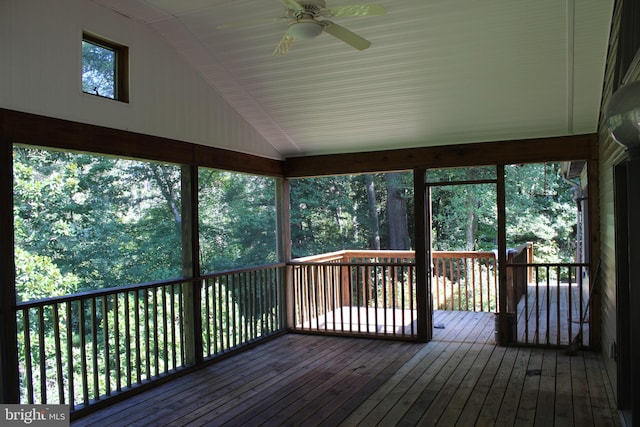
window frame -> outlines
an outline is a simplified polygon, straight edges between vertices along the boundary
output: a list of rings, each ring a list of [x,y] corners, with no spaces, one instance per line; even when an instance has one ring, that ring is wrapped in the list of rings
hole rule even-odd
[[[114,52],[115,56],[114,75],[114,98],[89,92],[82,89],[83,93],[127,103],[129,102],[129,47],[112,41],[87,31],[83,31],[82,36],[82,43],[86,42],[109,50]],[[81,77],[84,59],[81,53]],[[82,86],[82,76],[81,78],[81,88]]]

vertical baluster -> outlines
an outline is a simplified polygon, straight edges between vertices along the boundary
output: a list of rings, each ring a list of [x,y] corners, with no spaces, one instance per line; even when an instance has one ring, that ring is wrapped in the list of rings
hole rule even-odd
[[[159,344],[160,333],[158,315],[158,300],[157,295],[159,287],[154,287],[151,289],[152,295],[152,303],[153,325],[153,344],[154,366],[154,375],[156,376],[160,374],[159,357],[159,352],[160,342]]]
[[[235,290],[233,286],[233,283],[229,283],[229,275],[225,274],[224,276],[220,277],[220,281],[224,282],[224,286],[227,297],[227,305],[228,307],[226,317],[227,324],[226,326],[227,340],[229,348],[233,348],[237,345],[236,342],[236,328],[235,324],[236,312],[237,305],[235,303]]]
[[[356,305],[355,307],[357,311],[357,320],[358,332],[361,332],[361,327],[362,323],[361,318],[361,305],[362,297],[361,293],[363,288],[364,272],[361,270],[365,267],[355,264],[357,265],[354,265],[356,274],[356,285],[355,289],[356,293]]]
[[[60,320],[59,316],[58,303],[53,303],[51,307],[53,323],[54,345],[55,351],[56,379],[58,394],[58,404],[65,404],[62,357],[62,351],[60,329]]]
[[[240,341],[241,343],[245,343],[251,340],[254,336],[254,330],[253,326],[254,322],[253,315],[254,317],[253,302],[254,294],[252,290],[250,282],[243,275],[234,275],[230,277],[233,283],[237,284],[244,294],[243,303],[243,308],[240,313],[244,313],[243,323],[245,330],[244,336]]]
[[[550,332],[551,310],[551,294],[552,292],[550,288],[551,279],[550,275],[551,271],[549,265],[547,268],[548,271],[546,285],[546,297],[545,301],[546,307],[545,319],[546,323],[545,340],[545,344],[550,344]],[[560,283],[559,282],[560,278],[558,274],[558,266],[556,266],[556,283],[559,288]]]
[[[344,298],[344,290],[345,284],[342,280],[346,277],[343,273],[345,267],[341,265],[338,268],[338,282],[339,286],[338,291],[338,295],[340,315],[339,317],[340,321],[340,328],[344,333],[344,310],[343,308],[345,303]]]
[[[130,307],[130,292],[126,291],[124,294],[124,323],[125,335],[124,333],[125,341],[125,353],[126,375],[126,385],[129,389],[132,384],[132,376],[133,374],[132,369],[131,350],[132,352],[131,339],[131,325],[130,318],[131,314]]]
[[[498,306],[500,297],[499,294],[500,290],[498,277],[499,273],[498,262],[496,256],[493,259],[493,272],[494,292],[496,301],[495,310],[498,311]],[[532,277],[532,273],[528,266],[526,270],[527,276],[527,280],[523,283],[525,283],[524,288],[525,286],[525,294],[527,289]],[[517,302],[516,305],[517,307]]]
[[[306,295],[305,296],[306,312],[306,317],[309,323],[309,329],[313,329],[312,318],[313,318],[312,311],[312,303],[311,299],[312,291],[312,268],[310,265],[306,265],[305,268],[306,273],[305,278],[305,291]]]
[[[557,339],[555,344],[558,345],[560,344],[561,324],[561,275],[563,266],[557,265],[557,284],[556,297],[557,301],[556,306],[557,306],[556,310],[557,322]]]
[[[572,299],[573,295],[572,296],[573,290],[571,284],[571,279],[569,282],[569,286],[567,298],[568,312],[568,343],[570,344],[573,337],[572,327],[573,311],[572,303],[573,303]],[[579,285],[581,282],[582,275],[581,274],[581,266],[576,266],[576,276],[575,274],[576,281],[576,286],[579,290]]]
[[[138,384],[142,383],[142,374],[141,367],[142,363],[141,350],[140,323],[140,291],[136,290],[133,294],[134,294],[134,315],[135,341],[135,361],[136,381]]]
[[[476,258],[474,262],[477,266],[479,279],[478,280],[479,287],[478,291],[479,297],[479,310],[477,308],[473,311],[481,311],[480,312],[484,311],[484,307],[485,303],[484,304],[483,283],[483,275],[482,264],[480,259]]]
[[[525,314],[524,319],[525,339],[525,343],[528,344],[529,342],[529,312],[528,314],[529,308],[529,291],[527,285],[527,289],[525,293],[524,306],[524,310]],[[536,289],[539,278],[539,267],[535,265],[535,285]]]
[[[68,401],[71,410],[75,409],[74,377],[73,354],[73,328],[72,305],[71,301],[65,302],[66,312],[67,344],[67,365],[68,387],[69,396]]]
[[[442,260],[443,269],[444,275],[443,300],[445,310],[449,310],[448,297],[448,289],[451,283],[450,270],[447,266],[450,262],[450,257]]]
[[[465,257],[463,259],[462,267],[464,270],[464,279],[465,287],[464,285],[465,290],[464,294],[465,304],[465,311],[469,311],[469,272],[470,274],[469,267],[469,258]],[[462,293],[461,296],[462,298]]]
[[[214,345],[214,354],[217,354],[223,351],[223,333],[220,320],[222,311],[223,297],[220,292],[220,281],[224,279],[220,277],[214,277],[207,280],[211,289],[212,295],[212,314],[211,318],[212,328],[212,337]]]
[[[30,326],[30,322],[29,309],[22,309],[23,325],[24,351],[26,382],[27,392],[27,403],[34,404],[33,371],[32,364]]]
[[[452,302],[454,306],[453,308],[457,310],[461,310],[462,306],[461,299],[462,294],[461,283],[462,282],[460,273],[460,269],[461,259],[456,258],[454,261],[456,281],[457,283],[457,299],[452,294]],[[452,270],[452,276],[454,276],[454,272]],[[453,294],[453,288],[451,293]]]
[[[387,266],[381,265],[377,267],[380,271],[379,274],[377,271],[374,277],[374,281],[372,290],[373,294],[375,322],[375,330],[376,336],[379,332],[378,330],[379,320],[378,312],[379,304],[379,286],[380,284],[379,277],[383,277],[387,272],[385,267]]]
[[[265,325],[266,303],[266,298],[264,282],[261,278],[261,272],[257,271],[253,272],[254,279],[259,290],[260,306],[260,321],[261,329],[260,336],[265,336]]]
[[[589,307],[584,307],[583,291],[582,286],[583,281],[581,279],[581,285],[579,289],[579,321],[582,322],[582,320],[585,316],[584,311],[585,310],[589,309]],[[589,274],[588,289],[589,294],[591,294],[591,288],[593,285],[593,280],[597,280],[595,277],[591,277],[591,269],[589,269],[588,274]],[[589,344],[591,344],[591,328],[589,328]],[[580,345],[583,341],[583,337],[580,338]],[[588,305],[591,302],[587,302]]]
[[[150,328],[151,324],[150,315],[149,292],[148,287],[142,290],[144,300],[143,298],[144,321],[144,333],[145,355],[145,370],[146,380],[149,380],[151,377],[151,353]]]
[[[472,293],[473,311],[477,311],[477,300],[476,296],[477,292],[476,267],[476,263],[474,259],[471,259],[472,284],[473,289]]]
[[[304,330],[304,326],[306,315],[306,309],[305,305],[306,299],[305,294],[305,290],[307,286],[305,279],[307,275],[306,270],[307,266],[301,265],[297,267],[298,287],[297,286],[299,306],[298,308],[299,323]]]
[[[318,329],[322,328],[321,327],[320,320],[324,313],[322,312],[323,308],[324,290],[323,286],[324,280],[322,263],[314,264],[315,280],[315,294],[314,298],[315,302],[316,317],[318,322]]]
[[[210,300],[211,296],[210,293],[210,289],[208,285],[208,280],[204,279],[203,282],[203,290],[204,306],[205,314],[202,318],[205,335],[206,344],[202,346],[206,349],[206,356],[211,356],[211,349],[212,345],[211,338],[211,326],[210,322],[211,304]]]
[[[440,258],[433,258],[434,270],[431,277],[435,279],[435,286],[432,286],[435,290],[436,295],[435,296],[434,308],[439,310],[440,308]],[[433,288],[432,291],[433,294]]]
[[[294,287],[294,299],[296,306],[296,310],[294,313],[295,322],[296,326],[299,325],[301,329],[304,329],[304,306],[303,289],[304,285],[303,282],[304,278],[303,271],[304,266],[295,266],[294,273],[295,280]]]
[[[105,394],[110,396],[111,392],[111,376],[110,365],[109,342],[109,336],[110,336],[108,324],[108,317],[107,296],[103,295],[101,299],[102,305],[102,311],[103,325],[102,329],[103,337],[104,359],[103,361],[105,369]]]
[[[184,312],[185,308],[184,299],[184,293],[183,288],[190,285],[188,282],[177,285],[178,289],[178,321],[180,349],[180,363],[181,365],[185,363],[186,350],[185,345],[186,340],[184,324]]]
[[[113,302],[114,324],[114,345],[115,363],[116,385],[116,391],[120,392],[122,387],[121,386],[122,377],[121,364],[120,336],[120,327],[119,304],[119,300],[122,293],[118,293],[113,295]]]
[[[252,299],[253,305],[252,309],[253,329],[253,339],[259,338],[260,334],[260,304],[261,306],[260,289],[258,284],[255,280],[255,276],[250,272],[244,273],[245,280],[247,280],[252,291]]]
[[[396,312],[397,306],[397,297],[398,299],[396,284],[393,278],[397,276],[396,266],[392,265],[391,268],[391,273],[390,280],[392,288],[392,313],[391,311],[392,317],[392,327],[391,334],[395,335],[395,333],[397,326]]]
[[[252,322],[252,295],[251,290],[246,281],[241,276],[237,275],[232,275],[233,280],[237,281],[242,288],[244,292],[244,313],[245,335],[244,342],[251,340],[253,331]]]
[[[237,283],[234,281],[229,282],[229,277],[227,274],[225,277],[226,288],[230,290],[230,294],[235,302],[234,307],[231,314],[231,320],[233,327],[232,339],[234,348],[237,344],[241,344],[244,342],[239,334],[241,321],[239,317],[240,304],[239,289]]]
[[[410,309],[412,314],[411,323],[411,335],[416,336],[415,323],[413,320],[413,313],[416,308],[416,297],[415,274],[415,264],[408,266],[409,271],[410,301],[411,308]]]
[[[97,315],[97,302],[95,297],[90,298],[91,322],[91,345],[93,372],[93,395],[96,400],[100,398],[99,381],[98,347]]]
[[[406,316],[405,312],[406,308],[405,293],[405,283],[407,275],[406,267],[402,266],[399,266],[402,274],[400,276],[402,277],[401,284],[401,309],[402,317],[401,321],[402,329],[402,335],[405,335],[405,329],[406,321],[405,316]]]
[[[217,335],[219,338],[219,351],[222,352],[226,349],[224,340],[225,336],[224,325],[223,318],[225,309],[224,308],[226,304],[225,297],[226,295],[223,290],[222,278],[216,278],[214,283],[215,285],[216,292],[218,304],[218,314],[216,322],[217,323],[216,330]]]
[[[483,268],[486,271],[484,284],[485,282],[487,289],[487,298],[484,306],[481,311],[490,312],[491,310],[491,271],[489,268],[489,258],[482,258]]]
[[[383,334],[387,335],[387,322],[388,302],[389,298],[388,291],[388,279],[389,275],[385,272],[382,277],[382,290],[383,296],[382,294],[383,304],[383,323],[384,325],[383,330]]]
[[[265,269],[261,270],[257,273],[260,279],[264,297],[263,302],[263,311],[264,325],[263,335],[269,335],[272,333],[271,314],[272,310],[271,309],[272,304],[271,297],[271,291],[272,287],[270,285],[270,270]]]
[[[229,286],[228,280],[225,282],[226,304],[226,323],[225,327],[226,331],[227,349],[232,347],[231,329],[230,316],[231,312],[235,311],[233,307],[233,297],[232,292],[233,286]],[[247,277],[251,281],[250,273],[243,273],[243,276]],[[228,279],[228,275],[224,278]]]
[[[323,309],[325,321],[324,326],[325,331],[327,331],[329,322],[329,303],[328,298],[329,300],[330,291],[328,286],[329,276],[329,272],[330,264],[322,264],[322,279],[323,293]]]
[[[369,289],[371,285],[371,275],[375,270],[375,264],[370,265],[363,265],[364,270],[363,273],[364,274],[363,281],[363,299],[362,303],[364,315],[365,319],[364,318],[365,332],[369,334],[369,302],[370,294]]]
[[[45,349],[45,333],[44,310],[44,306],[38,306],[36,310],[38,322],[38,344],[39,360],[40,382],[40,404],[48,404],[47,395],[47,381],[46,358],[47,357]]]
[[[79,307],[79,331],[80,335],[81,355],[81,371],[82,379],[83,397],[83,401],[84,405],[87,405],[89,401],[88,374],[87,366],[86,345],[86,334],[84,298],[78,301]]]
[[[231,291],[225,279],[224,284],[222,280],[220,281],[221,291],[224,289],[224,299],[225,311],[224,316],[220,318],[226,323],[220,326],[224,329],[224,335],[226,338],[226,342],[225,349],[229,349],[231,347],[231,343],[229,331],[229,312],[232,306],[230,299],[231,299]],[[244,272],[243,276],[247,276],[248,274]]]
[[[169,363],[168,338],[168,325],[167,302],[167,296],[168,286],[164,285],[162,288],[162,311],[163,333],[163,355],[164,371],[166,374],[169,370]],[[208,317],[204,317],[204,321],[207,321]]]
[[[353,276],[354,272],[352,271],[353,267],[352,265],[348,265],[347,286],[348,292],[347,296],[349,324],[349,331],[352,332],[353,330],[353,323],[352,319],[353,315],[352,311],[353,303]],[[345,320],[343,318],[343,323]]]
[[[174,284],[170,285],[169,292],[169,303],[170,307],[169,307],[171,326],[171,352],[172,368],[175,370],[177,367],[177,352],[176,348],[178,344],[176,338],[176,323],[175,302],[175,298],[176,288],[181,285]],[[180,347],[182,347],[182,343],[180,343]]]
[[[271,332],[275,332],[279,329],[277,316],[279,303],[278,289],[279,267],[275,267],[269,270],[269,275],[270,297],[271,298],[270,303]]]

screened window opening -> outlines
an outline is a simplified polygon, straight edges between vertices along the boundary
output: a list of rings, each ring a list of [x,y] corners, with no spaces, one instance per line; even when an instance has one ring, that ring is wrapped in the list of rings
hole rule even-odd
[[[83,92],[106,98],[128,102],[128,87],[127,78],[128,48],[105,40],[90,34],[84,33],[82,43],[82,88]]]

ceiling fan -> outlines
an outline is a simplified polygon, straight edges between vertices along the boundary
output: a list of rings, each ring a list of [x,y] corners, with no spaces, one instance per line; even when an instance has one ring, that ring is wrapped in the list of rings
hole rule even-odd
[[[274,56],[282,55],[287,53],[295,40],[310,40],[325,32],[359,50],[367,49],[372,42],[325,18],[333,18],[363,16],[378,16],[387,14],[385,8],[379,5],[372,4],[326,7],[325,0],[281,0],[286,7],[285,17],[269,18],[243,22],[224,24],[217,27],[219,29],[229,28],[269,22],[290,21],[288,29],[273,53]]]

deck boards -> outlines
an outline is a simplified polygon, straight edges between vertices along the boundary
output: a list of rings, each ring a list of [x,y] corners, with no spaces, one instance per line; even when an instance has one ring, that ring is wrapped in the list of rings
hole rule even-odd
[[[532,348],[498,347],[493,342],[494,315],[484,313],[444,312],[441,320],[446,328],[434,330],[434,341],[427,344],[356,338],[288,334],[116,404],[73,422],[77,426],[111,425],[170,426],[196,425],[265,426],[413,426],[418,425],[463,426],[523,425],[540,426],[619,426],[610,388],[599,353],[581,352],[570,358],[561,350]]]

